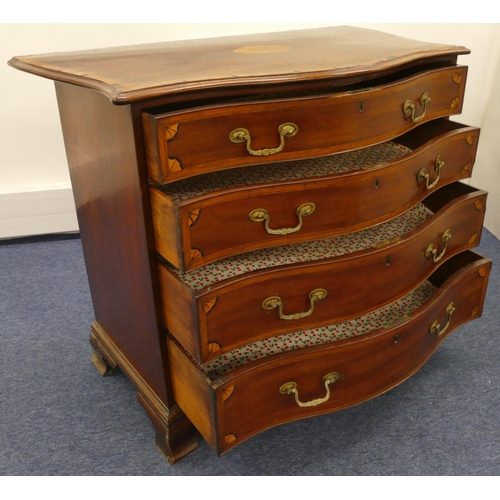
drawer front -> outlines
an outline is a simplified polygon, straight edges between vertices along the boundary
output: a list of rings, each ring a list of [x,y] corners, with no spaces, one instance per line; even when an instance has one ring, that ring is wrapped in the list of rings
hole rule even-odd
[[[208,195],[202,200],[190,202],[175,208],[168,196],[155,188],[151,188],[151,195],[157,251],[177,268],[185,272],[222,258],[257,249],[323,238],[359,230],[397,215],[423,199],[430,192],[451,182],[471,176],[480,130],[470,127],[447,132],[427,142],[410,154],[383,167],[336,176],[332,179],[297,182],[265,187],[252,186],[247,190],[235,189],[222,195],[216,192]],[[258,217],[263,209],[267,214],[267,218]]]
[[[281,423],[341,409],[364,401],[382,393],[402,382],[420,368],[449,333],[461,324],[478,317],[481,313],[491,262],[472,253],[472,257],[461,254],[445,269],[446,279],[438,276],[438,289],[431,299],[396,326],[389,326],[351,340],[336,342],[319,347],[291,351],[244,365],[222,377],[211,382],[198,373],[186,378],[173,376],[175,400],[197,427],[199,417],[190,411],[191,397],[185,384],[205,387],[204,399],[198,401],[206,420],[212,419],[211,425],[205,425],[203,436],[222,453],[254,434]],[[171,340],[171,359],[175,375],[178,366],[189,366],[194,370],[198,370]],[[209,397],[210,388],[216,393]]]
[[[464,195],[448,203],[431,218],[401,241],[388,242],[380,248],[366,251],[361,255],[352,255],[299,265],[284,266],[242,276],[218,287],[212,291],[208,289],[196,298],[196,310],[193,303],[179,304],[179,299],[185,291],[175,290],[167,270],[160,266],[164,311],[182,311],[182,320],[179,314],[164,314],[167,328],[197,361],[203,362],[246,343],[290,331],[307,329],[343,320],[377,308],[400,297],[431,273],[440,263],[456,253],[477,245],[480,237],[486,198],[486,193],[479,191]]]
[[[360,91],[333,94],[319,97],[227,105],[159,115],[143,113],[143,119],[149,175],[155,182],[166,183],[207,172],[245,165],[319,156],[375,144],[397,136],[426,121],[461,112],[467,72],[467,67],[458,66],[452,68],[427,71],[398,82]]]

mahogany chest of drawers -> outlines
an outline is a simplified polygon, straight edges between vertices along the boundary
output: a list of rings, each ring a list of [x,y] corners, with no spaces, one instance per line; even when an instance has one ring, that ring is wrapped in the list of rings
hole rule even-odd
[[[361,403],[396,386],[419,369],[453,329],[481,315],[491,262],[471,250],[479,243],[488,194],[461,182],[472,174],[480,130],[448,119],[462,111],[468,67],[457,65],[457,56],[469,53],[467,48],[419,42],[351,26],[310,30],[13,58],[9,64],[19,69],[54,79],[96,319],[91,329],[92,360],[103,376],[119,366],[137,387],[138,395],[156,430],[158,447],[172,463],[197,447],[199,432],[219,454],[268,427]]]

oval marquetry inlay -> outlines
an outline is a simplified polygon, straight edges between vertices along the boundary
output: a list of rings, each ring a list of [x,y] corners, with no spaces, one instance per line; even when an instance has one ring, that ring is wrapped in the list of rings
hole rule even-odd
[[[249,54],[257,54],[272,53],[288,51],[292,49],[292,46],[282,45],[255,45],[251,46],[245,46],[234,49],[234,52],[238,53]]]

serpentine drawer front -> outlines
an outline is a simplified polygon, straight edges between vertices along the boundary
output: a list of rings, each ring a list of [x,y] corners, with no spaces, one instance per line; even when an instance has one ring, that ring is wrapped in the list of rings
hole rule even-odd
[[[336,333],[334,326],[324,330],[332,332],[330,341],[312,340],[318,345],[293,349],[299,338],[305,345],[315,331],[301,332],[287,343],[285,339],[276,339],[274,345],[281,343],[273,355],[266,355],[266,345],[249,346],[245,352],[230,353],[214,363],[201,367],[195,364],[172,338],[169,339],[170,360],[174,369],[173,382],[176,400],[208,442],[221,454],[257,432],[281,423],[343,408],[371,398],[395,386],[413,374],[429,357],[449,333],[460,325],[475,318],[481,313],[491,262],[471,252],[453,257],[420,287],[420,291],[380,313],[353,323],[351,331]],[[241,365],[237,360],[242,358],[255,359]],[[233,370],[230,365],[232,357],[236,358]]]
[[[430,192],[453,181],[470,177],[475,159],[479,130],[443,119],[430,122],[393,141],[347,153],[309,160],[302,160],[258,167],[226,171],[168,185],[163,189],[151,188],[156,248],[159,253],[181,271],[191,270],[216,260],[250,250],[322,238],[361,229],[395,216],[424,198]]]
[[[143,114],[150,178],[158,182],[165,183],[200,174],[237,166],[317,156],[366,146],[390,139],[428,120],[461,112],[468,68],[457,66],[452,68],[425,71],[395,82],[385,83],[368,88],[362,88],[319,96],[298,98],[271,102],[261,101],[242,104],[234,104],[155,115]]]
[[[462,111],[468,67],[457,64],[457,57],[471,52],[465,47],[421,42],[356,27],[342,27],[218,38],[12,58],[11,66],[54,80],[95,316],[91,329],[92,361],[103,376],[120,367],[137,388],[138,398],[155,428],[157,447],[172,464],[196,448],[200,433],[220,454],[266,428],[298,419],[341,409],[379,395],[414,374],[453,329],[481,315],[491,261],[470,251],[480,243],[487,193],[461,182],[473,174],[480,130],[453,120]],[[441,418],[439,405],[432,406],[434,418]]]

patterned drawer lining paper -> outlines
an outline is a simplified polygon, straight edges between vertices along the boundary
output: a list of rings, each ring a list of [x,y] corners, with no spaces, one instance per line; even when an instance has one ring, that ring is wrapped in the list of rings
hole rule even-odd
[[[161,187],[161,191],[168,195],[173,201],[177,202],[212,192],[236,187],[327,176],[352,171],[371,168],[382,163],[386,163],[409,153],[410,149],[394,142],[391,141],[355,151],[310,159],[246,167],[211,173],[178,182]]]
[[[281,335],[249,344],[220,356],[203,365],[198,365],[209,378],[213,380],[238,367],[255,360],[287,351],[316,345],[329,343],[365,334],[383,327],[400,318],[409,315],[432,296],[436,289],[429,281],[424,281],[421,285],[402,298],[384,307],[363,316],[347,321],[323,327]]]
[[[165,264],[173,274],[193,291],[198,290],[229,278],[261,269],[302,262],[307,262],[344,255],[373,247],[406,234],[423,223],[434,214],[422,204],[417,204],[405,213],[391,220],[373,227],[354,233],[320,240],[259,250],[235,256],[211,263],[189,272],[183,274],[167,262]]]

